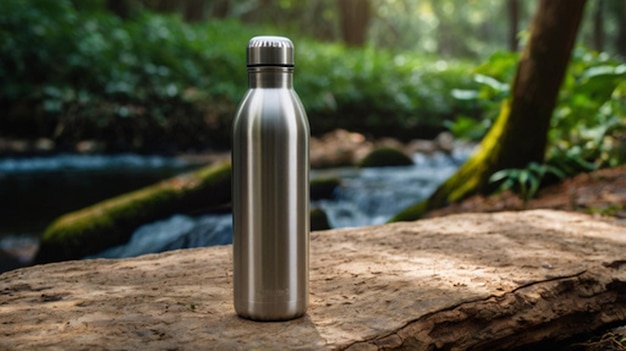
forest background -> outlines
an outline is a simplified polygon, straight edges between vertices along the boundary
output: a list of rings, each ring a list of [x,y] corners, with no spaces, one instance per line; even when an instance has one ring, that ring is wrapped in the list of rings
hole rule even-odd
[[[500,102],[506,95],[536,2],[511,0],[396,0],[320,0],[303,2],[290,0],[152,0],[22,1],[6,0],[0,4],[0,134],[3,141],[29,140],[57,151],[75,151],[80,142],[93,141],[101,152],[179,153],[229,149],[230,125],[235,109],[246,88],[245,45],[251,36],[262,34],[288,35],[296,44],[296,86],[309,115],[314,136],[339,128],[360,132],[371,138],[390,136],[400,139],[431,138],[446,129],[463,138],[479,140],[494,120]],[[570,70],[553,123],[554,143],[571,150],[573,143],[581,148],[580,159],[617,164],[622,158],[599,145],[615,145],[623,127],[624,105],[623,63],[626,52],[626,0],[597,0],[588,4]],[[5,154],[21,150],[17,147],[4,147]]]

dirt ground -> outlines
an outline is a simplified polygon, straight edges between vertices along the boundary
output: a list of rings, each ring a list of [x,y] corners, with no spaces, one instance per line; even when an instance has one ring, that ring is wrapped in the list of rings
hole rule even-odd
[[[589,173],[582,174],[558,184],[546,187],[539,192],[536,198],[532,199],[525,203],[519,196],[509,191],[489,196],[474,196],[460,203],[452,205],[442,209],[430,212],[426,217],[436,217],[454,213],[475,212],[490,212],[544,208],[583,212],[597,215],[608,220],[614,220],[626,223],[626,165],[615,168],[603,169]]]

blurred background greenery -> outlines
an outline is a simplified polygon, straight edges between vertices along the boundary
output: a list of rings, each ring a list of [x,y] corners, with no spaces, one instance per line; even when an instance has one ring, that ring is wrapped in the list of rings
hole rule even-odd
[[[524,43],[524,33],[537,2],[510,0],[320,0],[308,1],[282,0],[58,0],[3,0],[0,4],[0,139],[50,140],[58,151],[74,150],[76,144],[87,139],[102,143],[104,152],[177,153],[229,148],[231,118],[246,88],[245,45],[252,35],[275,34],[290,36],[296,44],[296,87],[308,112],[314,136],[340,127],[373,137],[392,136],[400,139],[431,138],[447,128],[460,137],[479,139],[492,122],[501,100],[506,96],[517,60],[517,48]],[[603,145],[599,138],[624,124],[624,58],[626,54],[626,0],[599,0],[589,3],[572,66],[554,123],[554,145],[569,148],[574,141],[582,148]],[[592,138],[596,145],[586,145]]]

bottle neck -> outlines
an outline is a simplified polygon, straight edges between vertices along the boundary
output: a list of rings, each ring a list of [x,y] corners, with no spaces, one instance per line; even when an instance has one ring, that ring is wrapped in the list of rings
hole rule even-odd
[[[264,66],[260,67],[248,67],[248,83],[250,89],[257,88],[286,88],[291,89],[293,86],[293,67],[279,67]]]

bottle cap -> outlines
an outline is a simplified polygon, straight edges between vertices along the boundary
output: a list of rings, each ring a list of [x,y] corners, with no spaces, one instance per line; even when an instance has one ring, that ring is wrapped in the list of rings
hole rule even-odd
[[[252,38],[249,42],[247,48],[247,67],[264,66],[293,67],[294,63],[294,46],[291,40],[285,37],[275,36],[258,36]]]

